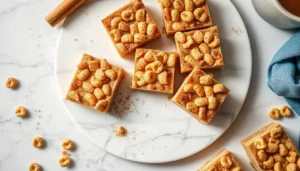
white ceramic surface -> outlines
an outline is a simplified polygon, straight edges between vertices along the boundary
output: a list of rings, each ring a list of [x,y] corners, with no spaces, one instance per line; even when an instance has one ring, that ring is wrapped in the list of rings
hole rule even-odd
[[[275,26],[276,27],[284,29],[290,29],[299,28],[300,26],[300,17],[296,16],[292,14],[282,7],[278,0],[252,0],[253,5],[259,15],[267,22]]]
[[[132,91],[128,88],[130,84],[133,67],[133,59],[123,59],[119,57],[99,20],[128,0],[116,1],[105,0],[107,1],[90,1],[68,18],[63,25],[57,42],[56,67],[55,71],[62,100],[67,111],[76,125],[95,143],[106,151],[126,159],[140,162],[153,163],[169,162],[187,157],[203,149],[220,137],[231,124],[239,112],[247,95],[252,66],[251,51],[248,36],[242,20],[230,0],[209,0],[214,25],[218,25],[224,54],[226,67],[222,70],[212,72],[216,79],[223,83],[232,90],[224,104],[209,126],[199,123],[184,111],[168,100],[168,95],[138,91]],[[84,52],[99,58],[106,58],[111,63],[125,68],[126,72],[125,78],[121,84],[110,115],[100,113],[65,100],[64,99],[75,70]],[[165,35],[144,47],[165,50],[175,50],[175,46],[171,39]],[[144,1],[161,30],[163,23],[159,6],[156,1]],[[128,135],[124,137],[116,137],[114,132],[120,125],[124,125],[128,130]],[[178,87],[184,76],[176,76]]]

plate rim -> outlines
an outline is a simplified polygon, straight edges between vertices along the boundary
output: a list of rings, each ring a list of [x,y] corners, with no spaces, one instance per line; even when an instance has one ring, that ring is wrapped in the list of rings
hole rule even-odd
[[[249,49],[249,72],[249,76],[247,82],[247,90],[245,93],[244,98],[242,103],[237,111],[237,113],[232,120],[229,126],[225,129],[217,136],[211,141],[203,148],[195,151],[189,154],[179,157],[172,158],[167,160],[159,160],[161,161],[154,160],[148,161],[150,160],[145,160],[126,158],[122,156],[115,154],[112,152],[108,151],[104,148],[100,147],[97,142],[88,135],[85,132],[77,123],[71,113],[68,109],[65,104],[65,100],[63,95],[64,95],[59,86],[59,82],[57,74],[58,74],[57,69],[57,62],[59,50],[58,46],[61,39],[61,37],[64,27],[63,27],[65,22],[67,18],[64,20],[59,31],[57,39],[55,46],[54,67],[54,74],[56,82],[56,86],[61,100],[61,104],[62,104],[65,111],[68,115],[74,124],[80,131],[80,132],[97,146],[106,152],[113,155],[126,160],[136,162],[143,163],[156,164],[163,163],[172,162],[187,158],[196,154],[204,150],[219,139],[231,126],[236,119],[240,113],[242,108],[243,107],[248,96],[249,89],[251,82],[253,67],[252,63],[253,63],[252,49],[248,32],[243,19],[240,14],[240,13],[235,6],[231,0],[227,0],[232,7],[235,11],[235,12],[240,15],[237,16],[241,22],[241,26],[244,31],[245,37],[247,37],[247,40],[245,40],[245,45],[250,48]]]

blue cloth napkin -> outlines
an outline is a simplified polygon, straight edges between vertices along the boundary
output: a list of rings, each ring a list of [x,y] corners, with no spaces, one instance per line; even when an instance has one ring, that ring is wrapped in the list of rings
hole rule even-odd
[[[300,116],[300,30],[298,30],[279,50],[275,55],[272,60],[269,66],[268,71],[268,86],[273,92],[279,96],[283,96],[292,109]]]

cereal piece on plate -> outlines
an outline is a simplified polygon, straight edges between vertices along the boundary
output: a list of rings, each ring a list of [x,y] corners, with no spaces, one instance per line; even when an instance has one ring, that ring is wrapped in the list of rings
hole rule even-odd
[[[222,84],[217,81],[210,75],[204,72],[199,68],[195,67],[192,72],[188,75],[176,93],[171,99],[171,101],[178,105],[190,114],[199,121],[205,124],[209,123],[217,112],[225,100],[229,93],[229,89]]]
[[[224,64],[220,41],[217,27],[216,26],[203,30],[196,30],[188,32],[177,32],[174,37],[177,48],[178,53],[179,53],[181,73],[186,73],[192,71],[194,67],[199,67],[202,69],[216,69],[223,68]]]
[[[141,0],[131,0],[130,2],[114,12],[102,20],[102,22],[106,30],[120,55],[120,56],[124,56],[129,54],[137,48],[147,43],[156,38],[160,37],[161,33]]]
[[[125,136],[127,133],[127,131],[125,127],[124,126],[120,126],[116,134],[118,136]]]
[[[59,158],[59,163],[61,167],[66,167],[70,165],[71,163],[71,159],[66,155],[63,156]]]
[[[174,89],[174,83],[175,67],[178,54],[174,52],[165,52],[157,50],[145,49],[137,49],[135,56],[135,65],[134,74],[132,82],[132,88],[140,90],[152,91],[172,94]]]
[[[163,14],[165,26],[167,34],[167,35],[171,35],[179,31],[184,31],[204,28],[209,27],[212,25],[212,21],[210,15],[209,9],[206,0],[158,0],[159,3],[161,7]]]
[[[15,110],[15,115],[18,117],[25,117],[28,113],[27,109],[26,108],[22,106],[18,106]]]
[[[18,86],[18,82],[15,78],[11,77],[7,79],[6,82],[6,87],[12,89],[16,89]]]
[[[225,170],[228,171],[242,171],[242,169],[231,152],[225,149],[226,150],[223,150],[218,154],[210,160],[203,165],[198,171],[216,171],[214,170],[221,171]]]
[[[62,147],[66,150],[71,150],[74,146],[74,145],[73,141],[69,139],[66,139],[62,141]]]
[[[115,66],[110,64],[104,59],[99,60],[94,57],[90,56],[91,55],[84,54],[82,59],[80,63],[77,67],[77,70],[73,79],[71,85],[67,94],[66,99],[71,101],[102,112],[107,113],[109,112],[111,104],[115,95],[119,85],[124,75],[124,69]]]
[[[249,158],[251,164],[254,169],[258,171],[272,170],[277,171],[285,170],[290,171],[296,171],[300,169],[300,165],[297,166],[297,161],[300,164],[299,155],[295,147],[288,136],[284,131],[281,125],[277,123],[271,123],[253,134],[245,139],[241,142]]]
[[[34,162],[33,162],[31,163],[30,163],[28,167],[29,167],[29,171],[41,171],[41,167],[38,163]]]
[[[32,145],[36,148],[43,148],[45,144],[45,140],[41,137],[37,136],[38,137],[34,137],[32,140]]]

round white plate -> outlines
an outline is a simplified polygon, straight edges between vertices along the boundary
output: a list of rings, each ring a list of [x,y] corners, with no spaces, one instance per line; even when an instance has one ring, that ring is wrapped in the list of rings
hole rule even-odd
[[[187,157],[205,148],[220,137],[232,123],[239,112],[247,95],[251,74],[252,62],[250,45],[246,29],[240,16],[230,0],[208,0],[214,25],[218,25],[226,68],[221,70],[213,71],[214,77],[231,89],[230,95],[226,100],[221,109],[209,125],[200,124],[186,112],[168,100],[168,95],[164,94],[129,90],[133,68],[133,59],[124,59],[119,57],[101,23],[101,19],[129,1],[127,0],[100,0],[98,1],[89,1],[69,17],[65,21],[60,32],[57,44],[56,65],[56,75],[61,97],[64,105],[71,118],[81,131],[96,144],[108,152],[125,159],[148,163],[159,163],[173,161]],[[97,112],[64,99],[78,64],[84,52],[99,58],[105,58],[111,63],[123,67],[126,71],[125,78],[122,82],[109,115]],[[176,51],[172,37],[163,36],[143,47],[171,51]],[[143,0],[148,8],[150,13],[161,30],[163,30],[163,22],[160,9],[156,0]],[[128,131],[128,135],[124,137],[115,137],[115,132],[120,125],[125,126]],[[178,87],[184,76],[176,74],[176,86]]]

